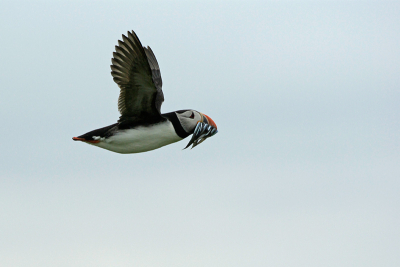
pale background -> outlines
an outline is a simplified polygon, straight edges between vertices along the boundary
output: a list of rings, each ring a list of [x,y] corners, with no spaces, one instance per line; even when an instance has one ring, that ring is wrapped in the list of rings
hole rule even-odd
[[[0,266],[74,267],[87,266],[257,266],[341,266],[400,266],[400,125],[400,4],[396,2],[230,2],[144,2],[48,1],[36,2],[0,1],[0,128]],[[218,125],[219,133],[194,149],[182,151],[188,140],[143,154],[121,155],[74,141],[70,138],[113,123],[118,119],[117,100],[119,91],[110,74],[111,56],[118,39],[128,30],[135,30],[144,45],[150,45],[158,59],[163,77],[165,100],[162,112],[192,108],[208,114]]]

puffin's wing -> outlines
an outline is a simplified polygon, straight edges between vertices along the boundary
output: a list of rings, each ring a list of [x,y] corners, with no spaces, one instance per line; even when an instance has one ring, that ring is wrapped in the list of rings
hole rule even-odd
[[[157,89],[156,101],[155,102],[157,110],[161,113],[160,110],[161,110],[161,106],[164,100],[164,96],[162,90],[162,81],[160,69],[158,63],[154,54],[152,50],[148,45],[147,48],[145,46],[144,48],[147,58],[149,64],[152,72],[152,79]]]
[[[163,101],[162,84],[160,71],[155,57],[150,48],[144,48],[140,42],[136,34],[133,32],[128,32],[127,36],[122,35],[122,41],[118,41],[118,45],[114,48],[117,50],[113,54],[111,69],[113,80],[117,83],[120,88],[120,93],[118,101],[118,108],[121,115],[119,122],[153,122],[162,119],[160,112],[161,105]]]

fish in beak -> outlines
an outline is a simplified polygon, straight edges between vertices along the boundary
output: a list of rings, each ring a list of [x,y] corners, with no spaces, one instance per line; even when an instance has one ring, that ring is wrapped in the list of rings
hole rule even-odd
[[[208,116],[204,114],[200,113],[202,119],[197,124],[194,131],[191,139],[187,145],[184,149],[188,148],[191,144],[192,145],[191,149],[193,148],[204,141],[208,138],[213,136],[214,135],[218,132],[217,127],[214,121]]]

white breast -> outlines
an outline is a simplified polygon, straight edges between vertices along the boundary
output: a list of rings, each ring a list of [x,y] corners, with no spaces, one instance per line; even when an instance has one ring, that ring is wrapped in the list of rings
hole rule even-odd
[[[116,134],[93,145],[112,151],[119,153],[138,153],[153,150],[172,143],[182,140],[176,133],[172,124],[169,120],[161,123],[149,126],[150,127],[138,127],[133,129],[123,130]]]

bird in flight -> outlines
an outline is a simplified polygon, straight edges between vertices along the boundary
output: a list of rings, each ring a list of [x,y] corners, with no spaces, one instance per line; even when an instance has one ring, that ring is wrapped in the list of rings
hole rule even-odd
[[[185,149],[191,146],[193,148],[218,132],[215,122],[208,116],[195,110],[187,109],[161,114],[161,106],[164,100],[161,75],[159,65],[153,52],[149,46],[143,47],[134,31],[128,32],[126,36],[122,34],[122,41],[119,40],[112,57],[111,73],[120,90],[118,102],[118,109],[121,115],[117,123],[71,138],[76,141],[80,141],[118,153],[138,153],[153,150],[181,140],[193,134]]]

